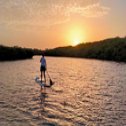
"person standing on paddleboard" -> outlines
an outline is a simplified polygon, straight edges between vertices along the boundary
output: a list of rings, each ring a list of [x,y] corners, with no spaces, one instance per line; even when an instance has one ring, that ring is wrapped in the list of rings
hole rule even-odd
[[[46,83],[46,77],[45,72],[47,68],[46,60],[44,54],[42,52],[42,56],[40,60],[41,65],[40,66],[41,77],[41,81],[42,83],[43,73],[44,75],[44,79]]]

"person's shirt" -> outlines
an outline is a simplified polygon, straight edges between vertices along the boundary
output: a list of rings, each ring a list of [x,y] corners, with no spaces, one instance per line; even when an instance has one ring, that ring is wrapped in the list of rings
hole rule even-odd
[[[46,59],[43,57],[40,59],[41,65],[42,66],[46,67]]]

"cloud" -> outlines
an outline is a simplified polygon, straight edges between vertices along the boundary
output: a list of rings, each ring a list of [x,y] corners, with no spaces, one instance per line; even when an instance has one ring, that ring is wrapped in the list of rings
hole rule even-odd
[[[75,13],[85,17],[100,17],[108,14],[110,10],[110,8],[106,7],[100,5],[100,3],[95,3],[97,4],[93,4],[85,7],[77,7],[69,8],[69,12],[68,10],[69,14],[71,11],[71,13]]]
[[[100,3],[99,3],[92,5],[88,6],[84,9],[85,11],[84,15],[88,17],[100,17],[108,14],[110,10],[110,8],[100,5]]]
[[[9,25],[15,25],[13,24],[20,25],[34,25],[38,26],[43,25],[49,25],[58,24],[66,22],[70,20],[72,15],[76,14],[83,17],[89,17],[87,18],[94,17],[99,17],[108,14],[110,9],[108,7],[104,7],[104,6],[100,4],[100,0],[5,0],[1,0],[0,3],[0,23],[4,23],[3,22]]]

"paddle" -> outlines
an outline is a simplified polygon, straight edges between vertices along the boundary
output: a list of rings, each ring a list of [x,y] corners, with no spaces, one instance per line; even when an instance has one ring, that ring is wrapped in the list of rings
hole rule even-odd
[[[47,74],[49,78],[50,85],[51,87],[54,83],[51,78],[47,70]]]

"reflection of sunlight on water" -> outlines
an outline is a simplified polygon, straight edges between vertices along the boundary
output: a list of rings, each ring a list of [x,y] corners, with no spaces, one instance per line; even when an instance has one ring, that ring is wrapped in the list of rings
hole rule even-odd
[[[34,82],[34,78],[36,75],[40,76],[39,67],[39,57],[35,57],[30,60],[26,60],[10,62],[4,62],[0,63],[0,108],[1,106],[0,112],[3,115],[0,115],[0,125],[5,126],[9,124],[11,126],[21,125],[25,126],[52,125],[122,125],[126,124],[125,117],[126,119],[126,103],[125,96],[126,84],[125,86],[126,78],[126,65],[112,62],[101,61],[69,58],[61,58],[47,57],[48,71],[51,77],[55,81],[55,85],[51,88],[47,88],[46,94],[40,93],[40,87]]]

